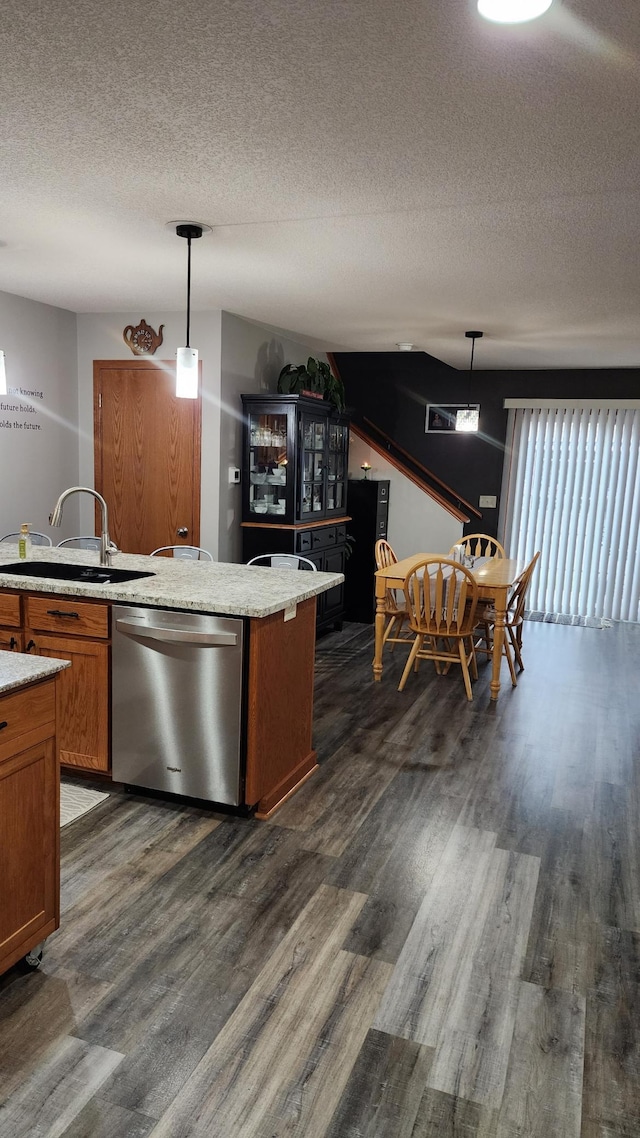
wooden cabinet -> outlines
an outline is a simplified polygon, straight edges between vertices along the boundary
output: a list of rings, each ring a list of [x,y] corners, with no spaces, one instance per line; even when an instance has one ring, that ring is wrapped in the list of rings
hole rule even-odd
[[[48,597],[39,594],[25,596],[25,650],[44,657],[71,660],[72,667],[62,672],[58,680],[58,747],[60,764],[86,770],[108,773],[110,769],[109,708],[110,659],[109,612],[107,605],[58,596]]]
[[[0,650],[15,651],[23,651],[24,644],[21,626],[21,617],[20,594],[16,593],[5,593],[0,595]]]
[[[56,713],[55,678],[0,697],[0,901],[0,973],[5,971],[59,926],[59,776],[55,742]]]

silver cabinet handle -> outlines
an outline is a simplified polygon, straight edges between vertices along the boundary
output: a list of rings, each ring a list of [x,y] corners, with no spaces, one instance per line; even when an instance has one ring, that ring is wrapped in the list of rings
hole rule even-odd
[[[181,526],[177,529],[176,533],[178,537],[184,537],[188,536],[188,528],[185,526]]]
[[[152,626],[133,618],[115,620],[117,630],[127,634],[132,634],[143,638],[161,641],[194,644],[204,647],[233,646],[238,642],[237,634],[229,632],[211,633]]]

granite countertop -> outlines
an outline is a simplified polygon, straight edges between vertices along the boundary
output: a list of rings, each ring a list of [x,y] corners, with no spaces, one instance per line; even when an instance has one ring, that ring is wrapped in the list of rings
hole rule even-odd
[[[0,546],[0,587],[84,598],[248,617],[264,617],[285,609],[328,590],[344,580],[343,574],[284,569],[126,554],[116,553],[111,561],[114,568],[151,572],[155,575],[124,583],[98,584],[3,573],[2,565],[18,562],[18,546],[3,542]],[[51,561],[95,566],[99,564],[99,554],[94,551],[33,547],[30,561]]]
[[[70,661],[60,660],[34,656],[8,651],[0,651],[0,695],[23,686],[49,677],[61,670],[70,666]]]

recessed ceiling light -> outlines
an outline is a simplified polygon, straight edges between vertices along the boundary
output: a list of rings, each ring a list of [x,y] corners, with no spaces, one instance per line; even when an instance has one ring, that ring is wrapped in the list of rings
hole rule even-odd
[[[516,23],[525,22],[539,17],[551,6],[552,0],[478,0],[478,10],[482,16],[491,21],[503,23]]]

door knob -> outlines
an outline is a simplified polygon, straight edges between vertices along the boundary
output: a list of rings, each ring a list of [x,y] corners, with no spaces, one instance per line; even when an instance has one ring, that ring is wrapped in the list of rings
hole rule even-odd
[[[188,528],[184,526],[180,526],[176,531],[178,537],[184,537],[188,536]]]

